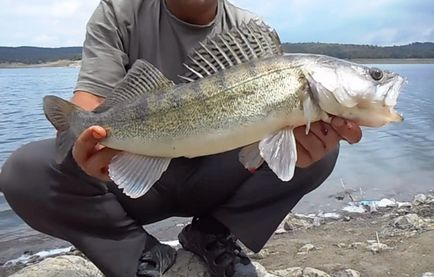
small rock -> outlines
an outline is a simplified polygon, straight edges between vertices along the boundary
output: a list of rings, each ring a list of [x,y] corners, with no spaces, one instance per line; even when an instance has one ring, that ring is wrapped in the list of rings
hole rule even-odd
[[[409,213],[410,212],[408,208],[400,208],[396,211],[398,213],[396,214],[403,216],[401,215],[405,215]]]
[[[316,247],[312,244],[306,244],[299,249],[297,254],[304,255],[309,254],[307,253],[313,250],[316,250]]]
[[[277,270],[272,272],[273,274],[279,277],[302,277],[303,275],[303,269],[300,267],[291,267],[293,268],[289,268],[281,270]]]
[[[376,242],[374,243],[370,243],[367,247],[367,249],[373,252],[374,254],[384,250],[388,250],[392,249],[392,248],[385,244]]]
[[[268,272],[267,271],[262,265],[256,262],[252,262],[254,269],[255,267],[256,272],[250,273],[246,272],[248,273],[244,275],[237,274],[239,273],[237,272],[234,277],[279,277],[275,275]]]
[[[384,198],[374,204],[380,208],[395,207],[397,207],[399,204],[395,201],[397,200]]]
[[[347,247],[345,243],[339,243],[335,245],[339,248],[346,248]]]
[[[210,275],[204,264],[200,259],[200,258],[187,251],[181,249],[177,251],[176,263],[165,273],[165,276],[170,277],[186,277],[191,276],[206,277],[210,277]]]
[[[350,221],[351,219],[351,217],[349,216],[344,216],[343,219],[345,221]]]
[[[360,213],[362,214],[366,212],[366,209],[361,205],[349,205],[351,206],[347,206],[341,209],[344,211],[350,213]]]
[[[369,213],[374,213],[378,212],[377,206],[374,204],[375,205],[371,205],[367,206],[367,209]]]
[[[313,221],[313,226],[318,227],[322,224],[322,219],[320,217],[316,216]]]
[[[330,275],[320,270],[314,268],[306,267],[303,271],[302,277],[331,277]]]
[[[307,220],[296,217],[294,214],[290,213],[284,220],[283,228],[287,231],[293,231],[299,229],[307,229],[312,228],[313,224]]]
[[[353,242],[355,243],[351,243],[348,247],[348,248],[353,249],[355,249],[365,246],[365,243],[359,242]]]
[[[398,217],[398,218],[394,220],[393,225],[395,227],[404,230],[416,230],[420,229],[424,227],[424,222],[418,215],[414,214],[406,214],[408,215]]]
[[[48,258],[41,262],[27,267],[10,276],[13,277],[41,277],[39,276],[50,277],[66,276],[71,277],[103,277],[103,274],[92,263],[85,259],[81,257],[69,255],[64,256],[59,256],[55,258]]]
[[[413,204],[416,205],[420,205],[425,203],[427,199],[427,196],[424,194],[419,194],[415,196],[413,200]]]
[[[78,249],[72,248],[70,252],[66,253],[66,255],[80,256],[81,257],[86,258],[86,256],[80,251]]]
[[[253,253],[249,255],[250,258],[259,260],[262,259],[266,258],[270,253],[268,249],[264,249],[262,250],[258,253]]]
[[[272,272],[275,276],[280,277],[331,277],[330,275],[320,270],[313,268],[307,267],[303,269],[300,267],[291,267],[293,268],[289,268],[281,270],[277,270]]]
[[[361,275],[358,271],[351,269],[345,269],[347,270],[340,271],[332,274],[332,277],[360,277]]]
[[[412,203],[408,202],[398,202],[398,208],[400,208],[407,209],[412,207]]]
[[[176,262],[164,275],[164,277],[189,277],[193,276],[198,277],[209,277],[211,276],[208,270],[200,258],[189,252],[182,249],[177,251],[177,257]],[[237,267],[235,267],[236,273],[233,277],[276,277],[267,272],[263,266],[256,262],[252,262],[251,264],[245,266],[237,264]]]
[[[275,234],[282,234],[287,233],[287,229],[286,231],[283,227],[279,227],[275,232]]]

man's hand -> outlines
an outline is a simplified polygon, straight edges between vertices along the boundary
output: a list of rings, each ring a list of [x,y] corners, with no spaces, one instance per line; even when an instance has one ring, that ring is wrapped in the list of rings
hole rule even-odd
[[[110,179],[108,175],[108,166],[113,157],[120,151],[105,147],[99,144],[107,135],[107,134],[104,128],[97,126],[92,126],[84,131],[78,138],[74,145],[72,152],[73,158],[84,172],[90,176],[97,178],[104,181],[109,181]]]
[[[83,171],[90,176],[97,178],[104,181],[109,181],[108,170],[108,166],[111,160],[120,151],[103,147],[100,143],[108,135],[104,128],[97,126],[92,126],[84,131],[78,138],[73,146],[72,153],[74,159]],[[93,110],[105,100],[87,92],[77,91],[70,101],[86,110]]]
[[[297,154],[298,152],[297,166],[303,168],[307,167],[315,162],[320,160],[329,152],[337,147],[340,140],[345,140],[351,144],[359,142],[362,136],[362,132],[359,126],[353,122],[345,120],[338,117],[332,118],[331,125],[321,121],[313,123],[311,125],[310,131],[308,135],[305,134],[305,126],[297,127],[294,132],[297,143]]]

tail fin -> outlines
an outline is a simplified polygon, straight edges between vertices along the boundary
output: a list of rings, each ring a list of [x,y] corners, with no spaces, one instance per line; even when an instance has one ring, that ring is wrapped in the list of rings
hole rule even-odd
[[[57,150],[56,157],[56,162],[61,163],[65,159],[72,147],[76,139],[76,135],[71,131],[70,126],[70,122],[71,116],[74,111],[81,110],[81,108],[68,101],[62,99],[56,96],[45,96],[43,100],[43,106],[44,112],[46,117],[58,131],[56,143]]]

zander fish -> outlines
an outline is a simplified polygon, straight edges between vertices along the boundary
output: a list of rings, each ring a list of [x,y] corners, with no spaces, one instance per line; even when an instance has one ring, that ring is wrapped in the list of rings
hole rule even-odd
[[[265,25],[252,21],[228,32],[220,34],[201,43],[199,48],[194,50],[186,66],[188,73],[181,77],[184,82],[176,85],[151,64],[143,60],[137,60],[124,78],[102,105],[92,112],[85,111],[69,102],[55,96],[45,96],[44,101],[44,114],[58,131],[58,160],[64,159],[79,134],[90,126],[99,125],[107,130],[109,136],[101,143],[105,146],[125,151],[113,158],[109,168],[109,176],[129,197],[136,198],[145,194],[168,167],[171,159],[179,157],[195,157],[214,154],[240,148],[240,160],[248,170],[257,168],[265,161],[281,180],[288,181],[293,177],[297,156],[293,128],[305,125],[308,133],[310,123],[320,120],[328,121],[331,115],[353,120],[363,126],[378,127],[394,121],[402,121],[402,117],[394,110],[404,78],[395,73],[380,70],[322,55],[299,54],[283,55],[277,33]]]

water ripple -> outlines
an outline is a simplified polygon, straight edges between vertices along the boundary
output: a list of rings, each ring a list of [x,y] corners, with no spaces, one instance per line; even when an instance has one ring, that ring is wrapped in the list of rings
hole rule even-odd
[[[349,145],[342,143],[341,152],[337,166],[332,175],[320,189],[313,194],[321,194],[325,189],[328,193],[341,189],[341,178],[349,186],[364,191],[366,197],[393,196],[402,195],[407,193],[424,192],[434,187],[434,94],[434,65],[376,65],[400,73],[408,78],[409,82],[399,100],[397,109],[404,114],[405,119],[403,123],[392,124],[382,129],[371,129],[365,128],[362,142],[356,145]],[[53,128],[45,118],[42,109],[42,98],[46,93],[55,94],[66,99],[70,97],[77,78],[78,70],[74,68],[46,68],[44,69],[0,69],[0,101],[2,105],[0,112],[0,166],[15,149],[24,144],[39,139],[53,137],[55,133]],[[315,202],[317,210],[322,200]],[[0,196],[0,204],[5,201]]]

